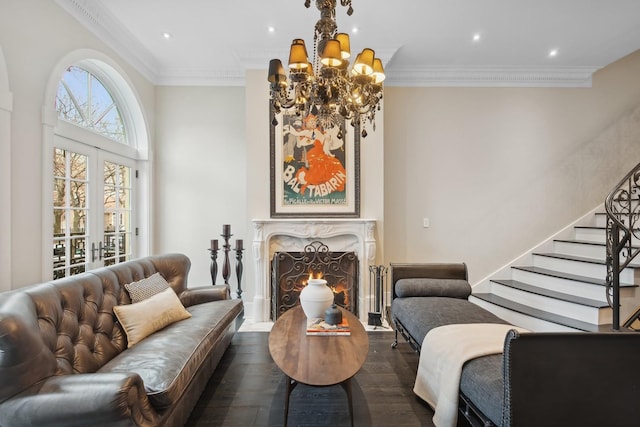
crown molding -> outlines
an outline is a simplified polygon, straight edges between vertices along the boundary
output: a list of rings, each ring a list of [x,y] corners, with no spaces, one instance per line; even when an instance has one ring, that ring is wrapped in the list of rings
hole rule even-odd
[[[55,0],[56,3],[77,20],[92,33],[117,53],[129,64],[154,84],[158,81],[158,75],[153,71],[160,68],[159,64],[149,52],[133,35],[125,26],[97,2],[89,0]]]
[[[592,74],[600,68],[595,66],[587,67],[555,67],[551,68],[531,67],[448,67],[442,66],[405,69],[397,68],[392,68],[388,71],[384,86],[429,87],[548,87],[592,87]]]
[[[156,79],[155,84],[159,86],[245,86],[245,71],[240,72],[235,70],[223,70],[200,68],[191,68],[185,67],[183,68],[165,68],[162,74]],[[265,66],[260,68],[266,68]]]

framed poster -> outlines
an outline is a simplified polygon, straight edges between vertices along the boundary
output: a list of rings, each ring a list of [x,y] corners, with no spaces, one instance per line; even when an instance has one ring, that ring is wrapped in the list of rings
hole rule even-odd
[[[270,124],[270,188],[271,218],[312,217],[360,217],[360,142],[359,127],[346,129],[343,121],[342,128],[343,139],[337,138],[341,128],[325,130],[318,125],[316,117],[312,114],[302,117],[292,113],[284,112],[277,115],[277,125]],[[272,122],[275,114],[271,107],[270,122]]]

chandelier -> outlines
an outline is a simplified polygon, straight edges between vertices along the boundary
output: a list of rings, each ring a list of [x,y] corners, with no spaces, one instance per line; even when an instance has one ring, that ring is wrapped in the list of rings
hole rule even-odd
[[[295,38],[291,45],[289,56],[289,77],[287,77],[280,59],[272,59],[269,64],[270,100],[276,115],[284,109],[302,117],[311,114],[315,116],[319,125],[326,130],[336,127],[341,128],[337,136],[343,139],[342,124],[348,119],[353,127],[360,123],[362,131],[362,137],[366,137],[365,122],[369,121],[375,131],[375,111],[379,110],[382,97],[382,83],[385,78],[382,62],[372,49],[366,48],[357,55],[353,65],[349,68],[350,48],[349,34],[337,32],[335,13],[337,0],[315,0],[321,16],[315,25],[313,53],[313,62],[309,61],[304,40]],[[351,0],[340,0],[341,6],[348,6],[347,15],[352,15]],[[278,123],[275,116],[271,124],[275,127]],[[305,7],[310,8],[310,0],[305,0]]]

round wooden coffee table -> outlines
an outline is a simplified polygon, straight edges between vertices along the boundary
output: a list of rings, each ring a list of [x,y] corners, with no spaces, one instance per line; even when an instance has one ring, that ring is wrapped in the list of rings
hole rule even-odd
[[[351,423],[353,427],[353,409],[350,379],[356,374],[365,362],[369,349],[369,343],[367,333],[358,318],[347,310],[341,309],[344,315],[348,320],[352,335],[346,336],[306,336],[307,319],[300,306],[296,306],[283,314],[275,323],[270,333],[269,340],[269,350],[274,361],[287,377],[287,384],[284,419],[284,425],[287,425],[289,398],[292,390],[299,383],[314,386],[328,386],[340,384],[347,394]]]

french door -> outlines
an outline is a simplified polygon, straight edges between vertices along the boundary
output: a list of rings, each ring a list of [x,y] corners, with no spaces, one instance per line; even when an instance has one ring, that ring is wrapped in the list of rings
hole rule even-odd
[[[135,222],[133,202],[134,198],[135,160],[118,155],[56,135],[54,139],[53,156],[53,231],[52,237],[53,249],[52,267],[54,279],[65,277],[103,266],[115,264],[132,258],[135,250],[134,226]]]

